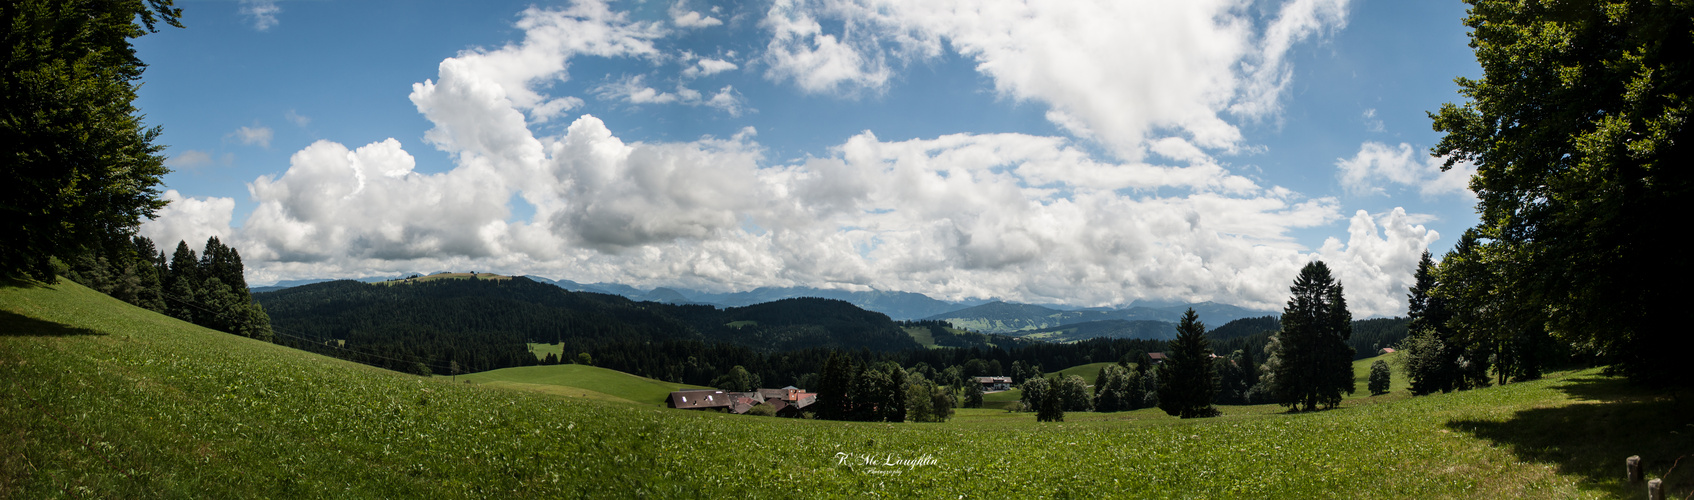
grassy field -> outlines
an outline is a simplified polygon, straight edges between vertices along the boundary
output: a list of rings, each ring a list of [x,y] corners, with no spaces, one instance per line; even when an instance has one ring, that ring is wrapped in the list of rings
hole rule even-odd
[[[933,334],[927,326],[909,326],[902,329],[916,342],[926,348],[933,349],[937,347]]]
[[[507,368],[457,376],[458,380],[468,383],[497,387],[524,389],[563,395],[658,406],[662,406],[671,391],[704,387],[660,381],[608,369],[584,365],[568,364]],[[453,377],[436,376],[449,379]]]
[[[563,355],[563,344],[529,343],[528,346],[530,352],[535,355],[538,360],[544,359],[546,355],[550,353],[562,359]]]
[[[351,497],[505,498],[526,497],[867,497],[928,498],[1145,496],[1199,498],[1641,497],[1645,487],[1622,483],[1624,456],[1643,455],[1650,478],[1664,475],[1678,455],[1694,452],[1694,415],[1688,399],[1632,388],[1592,370],[1555,373],[1543,380],[1427,397],[1356,397],[1337,410],[1290,415],[1273,406],[1227,407],[1220,418],[1182,421],[1152,410],[1111,414],[1070,414],[1064,423],[1037,424],[1031,415],[969,409],[943,424],[881,424],[791,420],[664,409],[421,378],[367,367],[194,327],[69,284],[0,286],[0,498]],[[1675,498],[1689,494],[1694,466],[1685,464],[1668,478]]]

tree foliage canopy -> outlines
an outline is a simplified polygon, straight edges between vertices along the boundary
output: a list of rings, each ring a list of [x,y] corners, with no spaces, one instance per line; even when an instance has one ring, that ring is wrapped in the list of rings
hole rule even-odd
[[[143,217],[150,217],[165,204],[156,188],[165,172],[163,146],[154,143],[160,129],[143,127],[141,113],[133,105],[144,65],[137,57],[130,40],[154,31],[157,22],[179,27],[180,10],[172,8],[170,0],[114,0],[94,1],[16,0],[0,3],[0,110],[0,210],[0,274],[50,281],[55,280],[51,257],[65,257],[108,240],[127,240]]]
[[[1205,325],[1199,321],[1196,313],[1190,308],[1181,319],[1177,329],[1178,337],[1170,341],[1165,363],[1160,365],[1161,377],[1164,383],[1159,389],[1159,407],[1168,414],[1182,418],[1210,417],[1219,414],[1212,404],[1218,392],[1218,374],[1213,361],[1211,348],[1205,336]]]
[[[1291,288],[1291,296],[1281,318],[1282,331],[1274,343],[1273,360],[1267,364],[1274,380],[1271,387],[1277,400],[1282,404],[1296,409],[1315,410],[1320,406],[1333,407],[1340,402],[1342,393],[1353,393],[1354,383],[1351,362],[1355,350],[1346,343],[1351,334],[1351,315],[1347,308],[1341,284],[1334,279],[1328,267],[1320,261],[1313,261],[1303,268]]]
[[[1661,0],[1565,1],[1471,0],[1467,25],[1483,79],[1457,78],[1465,104],[1447,104],[1431,115],[1436,130],[1447,134],[1431,153],[1447,158],[1446,168],[1468,161],[1478,168],[1470,186],[1477,194],[1481,222],[1477,228],[1485,261],[1514,264],[1494,273],[1510,296],[1494,298],[1484,305],[1512,307],[1517,325],[1526,319],[1579,347],[1596,352],[1639,382],[1675,382],[1675,350],[1665,348],[1675,316],[1689,301],[1690,262],[1678,254],[1677,236],[1663,228],[1662,218],[1685,207],[1690,191],[1694,142],[1687,123],[1694,104],[1694,2]]]

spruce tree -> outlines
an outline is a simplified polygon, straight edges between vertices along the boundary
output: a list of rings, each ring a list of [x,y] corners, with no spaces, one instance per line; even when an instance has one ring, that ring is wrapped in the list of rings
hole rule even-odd
[[[1354,390],[1351,362],[1354,349],[1345,343],[1351,334],[1351,315],[1345,304],[1342,285],[1334,280],[1327,266],[1320,261],[1313,261],[1303,268],[1290,289],[1291,295],[1280,321],[1283,328],[1273,345],[1277,346],[1274,394],[1279,403],[1292,409],[1309,411],[1339,404],[1343,392],[1350,393]]]
[[[180,27],[180,12],[169,0],[77,2],[54,0],[7,0],[0,9],[0,37],[6,44],[0,55],[0,157],[0,259],[0,277],[25,277],[45,282],[56,281],[53,257],[68,258],[116,235],[126,239],[133,234],[143,217],[150,218],[167,203],[160,197],[159,185],[166,172],[164,146],[154,143],[161,130],[145,127],[134,103],[146,65],[138,57],[132,40],[156,31],[158,24]]]
[[[1218,378],[1208,340],[1204,337],[1205,327],[1191,307],[1183,316],[1178,326],[1178,337],[1170,341],[1165,362],[1159,368],[1163,383],[1159,389],[1159,407],[1168,414],[1182,418],[1210,417],[1219,414],[1212,404],[1218,392]]]
[[[852,406],[848,394],[855,373],[851,359],[840,353],[832,351],[824,365],[819,384],[817,405],[819,406],[817,416],[829,420],[846,420]]]
[[[1462,353],[1462,347],[1449,323],[1453,316],[1447,305],[1449,300],[1437,289],[1440,285],[1430,253],[1426,250],[1423,254],[1414,275],[1414,284],[1410,287],[1408,297],[1408,340],[1404,345],[1408,359],[1417,361],[1408,364],[1406,374],[1414,394],[1426,394],[1438,391],[1445,392],[1453,390],[1457,385],[1457,359]]]

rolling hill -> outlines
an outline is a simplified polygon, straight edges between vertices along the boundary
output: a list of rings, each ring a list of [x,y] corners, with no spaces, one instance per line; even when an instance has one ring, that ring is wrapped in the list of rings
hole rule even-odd
[[[666,382],[587,365],[568,364],[506,368],[458,376],[457,379],[480,385],[536,391],[546,393],[663,407],[670,392],[679,390],[702,389],[707,387]],[[436,378],[451,378],[439,374]]]
[[[636,344],[671,341],[724,342],[762,351],[825,348],[888,351],[916,348],[917,344],[888,317],[835,299],[797,298],[736,308],[639,302],[615,295],[568,291],[520,277],[462,273],[437,275],[371,284],[352,281],[324,282],[255,295],[288,345],[340,357],[345,349],[328,349],[326,344],[376,355],[348,358],[402,371],[428,370],[445,375],[451,363],[469,372],[535,364],[526,344],[572,342],[574,353],[612,344]]]
[[[623,284],[609,283],[582,284],[569,280],[551,280],[539,277],[529,277],[539,282],[549,283],[568,290],[617,295],[639,301],[650,301],[674,304],[703,304],[724,307],[739,307],[794,298],[824,298],[844,301],[864,309],[885,314],[896,320],[911,320],[961,308],[965,305],[937,300],[918,293],[874,290],[864,291],[833,290],[808,287],[763,287],[747,291],[722,293],[661,287],[650,290],[643,290]]]
[[[1110,338],[1120,338],[1166,340],[1175,338],[1177,324],[1172,322],[1148,320],[1132,320],[1113,319],[1072,323],[1058,326],[1015,332],[1020,338],[1065,343],[1101,337]]]
[[[1546,379],[1492,388],[1413,398],[1401,394],[1351,399],[1340,410],[1288,415],[1273,406],[1224,407],[1223,417],[1182,422],[1152,409],[1112,414],[1073,413],[1056,425],[997,410],[962,410],[953,421],[939,424],[826,422],[691,412],[495,388],[392,372],[191,326],[65,282],[59,285],[9,284],[0,287],[0,497],[193,498],[325,497],[533,498],[542,497],[1074,497],[1110,492],[1146,492],[1185,497],[1340,497],[1386,498],[1639,497],[1642,486],[1624,482],[1619,465],[1625,456],[1642,455],[1649,478],[1665,476],[1676,458],[1694,446],[1685,406],[1665,393],[1633,388],[1593,370],[1553,373]],[[1694,485],[1677,473],[1667,478],[1673,497],[1686,496]],[[885,457],[909,462],[882,466]]]

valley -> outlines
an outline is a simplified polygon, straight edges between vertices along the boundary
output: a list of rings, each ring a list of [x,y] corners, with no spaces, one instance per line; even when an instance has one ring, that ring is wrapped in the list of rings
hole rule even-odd
[[[1402,391],[1379,397],[1354,397],[1338,411],[1286,415],[1277,405],[1226,407],[1222,418],[1180,421],[1153,408],[1114,414],[1075,413],[1059,424],[1038,424],[1026,414],[964,409],[950,422],[894,424],[813,421],[688,412],[573,395],[570,391],[548,393],[396,373],[188,325],[67,283],[0,287],[0,425],[15,430],[1,435],[0,496],[35,497],[59,491],[92,496],[428,496],[432,497],[603,496],[731,497],[793,495],[812,497],[1098,496],[1107,492],[1206,497],[1353,497],[1372,498],[1545,496],[1570,498],[1634,496],[1638,488],[1622,481],[1621,456],[1671,457],[1693,445],[1674,401],[1589,370],[1559,372],[1537,381],[1412,399]],[[589,385],[612,374],[594,372],[505,378]],[[1653,461],[1649,469],[1662,475],[1670,463]],[[605,394],[634,394],[604,383]],[[786,436],[779,439],[740,440],[744,436]]]

